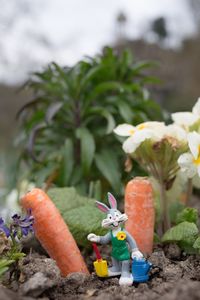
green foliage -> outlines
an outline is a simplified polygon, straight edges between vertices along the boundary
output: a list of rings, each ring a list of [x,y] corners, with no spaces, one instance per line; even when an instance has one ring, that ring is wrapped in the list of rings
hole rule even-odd
[[[200,250],[199,241],[200,241],[198,237],[199,233],[198,226],[197,228],[198,218],[198,213],[197,209],[188,207],[178,211],[175,220],[176,225],[171,228],[163,235],[162,240],[163,243],[173,242],[177,243],[180,247],[182,249],[189,254],[196,253]]]
[[[43,72],[35,73],[26,86],[33,91],[34,98],[21,109],[18,115],[21,121],[21,130],[19,137],[21,148],[21,167],[26,163],[28,172],[23,172],[23,176],[36,183],[40,187],[45,181],[52,182],[58,187],[74,186],[82,193],[87,194],[98,191],[106,191],[111,188],[116,194],[121,194],[123,187],[123,182],[127,176],[124,170],[124,154],[116,138],[112,133],[113,128],[118,124],[128,122],[134,124],[149,120],[157,120],[162,119],[160,107],[150,99],[146,88],[146,84],[155,80],[144,73],[146,69],[154,65],[148,62],[135,62],[129,51],[125,51],[119,56],[110,48],[106,48],[103,54],[92,58],[87,58],[79,62],[72,67],[61,67],[55,63],[50,64]]]
[[[72,188],[53,188],[48,191],[48,194],[59,210],[63,218],[68,225],[71,232],[76,240],[77,244],[80,246],[89,247],[90,245],[87,239],[87,235],[92,232],[99,235],[104,234],[105,230],[101,228],[101,223],[105,215],[96,208],[95,201],[96,200],[81,196],[76,192],[75,188],[71,187]]]
[[[195,241],[193,245],[194,249],[197,249],[198,253],[200,253],[200,235]]]
[[[0,259],[0,279],[1,277],[9,268],[9,266],[15,262],[15,260],[11,260],[7,259],[3,258],[5,259]]]
[[[186,208],[177,214],[176,223],[178,224],[185,221],[196,224],[197,226],[198,218],[198,213],[197,209],[189,207]]]
[[[196,224],[185,221],[171,228],[163,235],[162,240],[164,242],[178,242],[188,238],[192,236],[194,236],[198,234],[198,229],[196,225]]]

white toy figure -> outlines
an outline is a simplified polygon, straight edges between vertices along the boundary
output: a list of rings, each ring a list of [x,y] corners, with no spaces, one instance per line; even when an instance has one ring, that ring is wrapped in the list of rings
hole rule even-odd
[[[131,235],[124,229],[123,230],[123,225],[128,218],[126,214],[122,214],[117,208],[117,201],[111,193],[108,193],[108,199],[111,209],[103,203],[96,201],[96,205],[102,212],[107,213],[107,217],[102,221],[102,227],[110,229],[110,230],[106,235],[102,236],[98,236],[91,232],[87,237],[89,241],[102,244],[108,244],[111,240],[112,246],[112,251],[111,255],[112,259],[112,267],[108,269],[108,276],[114,276],[121,275],[119,281],[119,285],[132,285],[133,281],[133,277],[130,271],[130,258],[134,258],[138,259],[143,258],[142,254],[138,249],[135,241]],[[131,250],[131,255],[129,254]]]

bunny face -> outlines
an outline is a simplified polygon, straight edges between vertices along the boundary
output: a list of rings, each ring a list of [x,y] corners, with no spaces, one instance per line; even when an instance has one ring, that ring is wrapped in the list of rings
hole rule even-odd
[[[110,209],[107,215],[106,220],[105,218],[102,222],[102,227],[105,228],[116,229],[122,225],[128,218],[126,214],[122,214],[121,212],[116,209]]]
[[[116,229],[122,225],[128,218],[126,214],[122,214],[118,209],[117,211],[117,202],[113,195],[110,193],[108,193],[108,200],[111,208],[110,208],[106,205],[103,203],[96,201],[96,204],[99,209],[105,213],[107,213],[107,217],[102,222],[102,227],[106,228],[115,229]]]

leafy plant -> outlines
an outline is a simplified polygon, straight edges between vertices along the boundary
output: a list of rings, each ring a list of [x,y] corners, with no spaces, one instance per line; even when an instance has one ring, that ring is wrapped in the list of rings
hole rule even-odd
[[[200,249],[200,243],[199,230],[197,226],[198,218],[198,211],[194,208],[186,208],[179,212],[176,219],[177,224],[169,229],[170,230],[166,231],[162,238],[162,242],[166,243],[173,242],[177,243],[180,247],[182,249],[188,253],[199,253]]]
[[[7,271],[12,264],[17,263],[20,259],[24,257],[25,255],[22,251],[22,246],[20,242],[21,238],[28,235],[29,232],[33,232],[33,218],[30,214],[24,217],[22,217],[16,214],[12,216],[12,220],[9,225],[10,226],[7,226],[2,218],[0,218],[0,277]]]
[[[148,120],[161,119],[162,115],[159,106],[149,98],[146,84],[155,80],[143,72],[154,64],[147,62],[135,62],[129,51],[125,51],[119,56],[110,48],[106,48],[103,54],[93,58],[89,57],[77,63],[72,67],[62,67],[53,62],[43,72],[35,73],[25,86],[33,91],[33,99],[20,109],[18,116],[21,120],[21,131],[18,139],[22,148],[21,167],[25,161],[27,167],[23,173],[24,177],[35,182],[39,186],[46,182],[47,188],[53,183],[58,187],[74,186],[82,193],[99,198],[103,192],[111,189],[120,194],[123,188],[122,183],[127,176],[124,170],[124,157],[116,138],[111,132],[117,123],[129,122],[133,124]]]

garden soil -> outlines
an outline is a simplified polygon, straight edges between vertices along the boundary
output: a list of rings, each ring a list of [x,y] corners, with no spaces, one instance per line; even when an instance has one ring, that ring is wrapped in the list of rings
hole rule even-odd
[[[0,300],[31,300],[35,299],[46,300],[66,300],[84,299],[109,300],[113,299],[120,300],[128,299],[141,300],[161,299],[166,300],[174,300],[178,299],[185,300],[193,300],[200,299],[200,256],[185,256],[176,245],[171,244],[164,249],[160,248],[156,248],[153,253],[148,259],[153,265],[150,275],[150,280],[146,283],[135,283],[130,287],[121,287],[118,283],[118,278],[110,278],[100,279],[94,274],[92,262],[95,260],[94,254],[88,255],[86,260],[92,275],[87,275],[79,273],[73,273],[64,278],[61,277],[58,269],[54,261],[42,254],[34,253],[27,255],[21,262],[13,274],[7,274],[0,288]],[[108,246],[101,246],[101,251],[104,257],[109,260],[109,252],[110,250]]]

